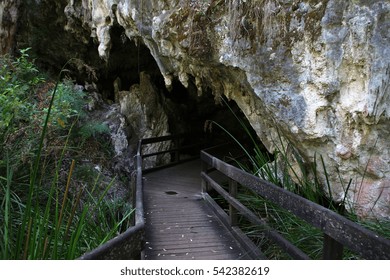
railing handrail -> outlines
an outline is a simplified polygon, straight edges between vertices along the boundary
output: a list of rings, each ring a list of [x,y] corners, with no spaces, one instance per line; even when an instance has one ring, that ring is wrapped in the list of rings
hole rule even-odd
[[[182,133],[184,134],[178,134],[159,136],[155,137],[143,138],[139,140],[139,144],[141,142],[142,145],[146,144],[150,144],[155,143],[167,141],[175,139],[178,139],[183,137],[187,134]],[[140,148],[139,145],[138,147]]]
[[[142,146],[144,145],[167,141],[179,139],[185,136],[187,134],[176,134],[140,139],[138,142],[136,154],[134,158],[136,168],[135,169],[135,179],[132,188],[133,205],[135,206],[135,212],[133,221],[133,225],[129,227],[126,231],[91,251],[84,254],[78,259],[123,259],[132,258],[136,259],[141,257],[141,251],[142,251],[145,227],[143,196],[143,157],[151,156],[150,154],[144,155],[142,153]],[[173,151],[178,153],[182,150],[190,147],[189,145],[155,153],[155,155],[172,152]],[[180,157],[176,158],[181,162]]]
[[[336,244],[336,250],[340,250],[343,245],[365,258],[372,259],[390,259],[390,240],[382,237],[375,233],[328,209],[302,197],[246,172],[215,157],[203,150],[201,153],[201,160],[210,167],[215,169],[224,174],[232,180],[249,189],[290,212],[315,227],[321,230],[325,235],[324,241],[330,244]],[[207,174],[205,167],[202,173],[203,184],[211,183],[214,188],[216,183],[211,181]],[[239,211],[243,209],[236,202],[235,197],[230,197],[227,202]],[[334,256],[340,257],[340,252],[328,252],[327,257],[325,254],[324,258],[330,258]],[[324,247],[324,251],[329,249]]]
[[[135,206],[134,210],[135,212],[133,221],[133,225],[129,227],[126,231],[91,251],[84,254],[78,259],[125,259],[132,258],[136,259],[140,258],[143,244],[145,225],[143,199],[143,186],[142,163],[141,149],[142,147],[142,138],[138,143],[137,152],[134,158],[136,167],[135,170],[135,181],[133,185],[132,194],[133,200],[132,205]],[[127,252],[126,247],[126,245],[131,250]]]
[[[231,182],[236,182],[283,208],[320,230],[324,233],[324,249],[329,257],[342,257],[342,246],[346,246],[353,251],[368,259],[390,259],[390,241],[334,212],[326,208],[253,175],[246,172],[213,156],[205,150],[200,152],[201,160],[210,168],[203,168],[201,175],[203,185],[208,184],[219,192],[229,203],[230,207],[235,209],[253,223],[262,226],[267,237],[272,239],[294,258],[307,259],[307,255],[290,243],[261,219],[243,205],[233,196],[209,177],[207,170],[217,170],[229,178]],[[185,135],[167,135],[165,136],[148,138],[139,140],[135,160],[136,165],[135,180],[132,191],[135,208],[134,223],[125,232],[110,240],[104,244],[80,257],[80,259],[116,259],[139,258],[142,251],[145,227],[143,197],[143,164],[142,145],[177,139]],[[328,248],[325,244],[335,245],[337,252],[332,252],[332,246]],[[174,149],[179,152],[180,148]]]
[[[142,158],[140,149],[141,147],[140,143],[135,157],[136,165],[136,177],[135,188],[135,192],[134,196],[135,200],[134,204],[136,213],[135,214],[135,225],[140,224],[144,225],[144,215],[143,194],[143,179],[142,162]]]
[[[185,138],[188,134],[183,133],[181,134],[167,135],[155,137],[145,138],[139,140],[137,152],[141,157],[143,159],[149,157],[161,155],[166,154],[173,154],[174,156],[169,163],[166,163],[152,167],[146,168],[143,167],[143,172],[148,172],[164,168],[197,158],[199,158],[199,152],[194,156],[188,157],[184,159],[180,156],[182,151],[197,147],[199,148],[198,151],[199,151],[202,144],[202,141],[197,142],[194,144],[186,145],[182,145],[179,140]],[[151,144],[165,142],[167,141],[173,141],[173,148],[166,149],[161,151],[144,154],[142,151],[142,147],[146,145]]]

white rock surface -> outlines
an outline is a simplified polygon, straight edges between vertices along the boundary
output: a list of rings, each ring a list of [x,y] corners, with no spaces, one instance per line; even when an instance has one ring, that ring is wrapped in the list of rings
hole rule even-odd
[[[161,96],[157,90],[151,82],[148,74],[141,72],[140,75],[140,84],[133,85],[130,89],[130,91],[120,91],[119,94],[120,113],[125,116],[127,121],[137,135],[137,139],[141,139],[169,135],[169,131],[168,118],[161,104]],[[159,164],[168,163],[170,160],[170,154],[166,154],[162,156],[145,157],[144,161],[145,167],[152,167]],[[171,144],[169,141],[162,142],[153,144],[145,145],[143,149],[143,154],[161,151],[168,150]]]

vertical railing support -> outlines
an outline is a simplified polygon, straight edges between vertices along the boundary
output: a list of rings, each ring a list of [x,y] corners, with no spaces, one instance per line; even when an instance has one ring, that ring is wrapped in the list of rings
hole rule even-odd
[[[343,245],[326,234],[324,234],[323,241],[323,259],[326,260],[341,260],[343,256]]]
[[[131,199],[132,207],[135,208],[136,206],[136,200],[137,182],[137,173],[136,173],[132,175],[131,180]],[[134,211],[131,216],[130,220],[131,226],[134,226],[136,223],[136,215],[135,211]],[[136,155],[135,160],[137,160],[137,156]]]
[[[229,206],[229,210],[230,222],[231,226],[235,226],[238,225],[238,220],[237,211],[230,203]],[[231,197],[236,198],[237,198],[237,182],[232,179],[229,179],[229,193]]]
[[[201,192],[206,193],[208,193],[209,189],[209,187],[207,182],[201,175]],[[201,171],[205,173],[207,173],[208,168],[208,164],[203,161],[201,163]]]

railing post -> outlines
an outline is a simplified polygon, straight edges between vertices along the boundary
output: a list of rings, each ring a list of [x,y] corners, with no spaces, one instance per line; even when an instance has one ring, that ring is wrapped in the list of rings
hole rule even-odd
[[[135,208],[136,204],[136,199],[137,181],[137,173],[136,173],[132,175],[131,182],[131,195],[132,195],[131,199],[132,207]],[[134,211],[131,216],[130,220],[131,226],[134,226],[136,222],[136,215],[135,211]],[[137,156],[135,158],[137,161]]]
[[[326,234],[324,234],[323,241],[323,259],[326,260],[341,260],[343,256],[343,245],[331,237]]]
[[[207,182],[202,176],[201,178],[201,190],[203,193],[207,193],[209,191],[209,187]],[[206,162],[202,161],[201,162],[201,168],[202,172],[207,173],[208,165]]]
[[[237,211],[230,203],[229,206],[229,210],[230,222],[231,226],[235,226],[238,224],[238,220]],[[236,198],[237,198],[237,182],[232,179],[229,179],[229,193],[231,197]]]

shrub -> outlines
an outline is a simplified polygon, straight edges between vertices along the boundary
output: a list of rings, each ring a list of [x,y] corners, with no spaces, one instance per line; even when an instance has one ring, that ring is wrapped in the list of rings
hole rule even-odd
[[[29,58],[27,49],[20,51],[20,56],[15,59],[9,56],[0,57],[0,142],[0,210],[0,259],[73,259],[90,250],[116,235],[118,231],[132,212],[131,208],[120,205],[116,206],[104,198],[116,179],[107,183],[97,179],[90,182],[91,189],[87,189],[82,183],[78,185],[71,182],[82,182],[82,178],[78,179],[75,170],[77,155],[83,148],[86,139],[97,134],[106,132],[103,126],[82,124],[85,113],[83,109],[87,101],[84,93],[75,87],[71,81],[55,82],[44,78]],[[120,216],[116,214],[121,207],[125,210]],[[93,178],[100,178],[99,173]]]
[[[13,60],[8,56],[0,57],[0,112],[1,116],[0,123],[0,129],[3,130],[16,125],[21,121],[27,121],[33,114],[35,109],[33,105],[32,94],[37,87],[44,82],[43,77],[39,75],[37,69],[32,62],[29,61],[28,49],[26,49],[21,51],[21,55],[18,59]]]

